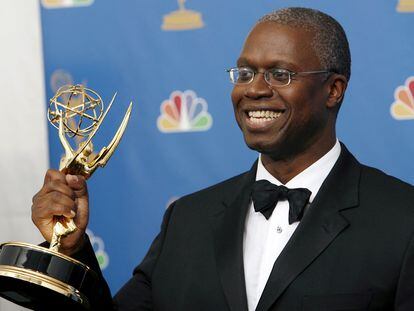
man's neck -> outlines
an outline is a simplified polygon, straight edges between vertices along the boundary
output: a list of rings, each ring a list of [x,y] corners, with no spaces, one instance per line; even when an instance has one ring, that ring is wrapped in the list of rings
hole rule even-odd
[[[282,159],[274,159],[271,155],[261,154],[261,160],[263,165],[269,173],[282,183],[285,184],[300,173],[317,161],[321,158],[333,148],[336,142],[336,137],[334,140],[322,148],[312,148],[306,151],[293,156]]]

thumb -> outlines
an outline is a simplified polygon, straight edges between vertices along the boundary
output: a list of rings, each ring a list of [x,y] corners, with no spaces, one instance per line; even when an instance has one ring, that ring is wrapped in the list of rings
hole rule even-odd
[[[74,191],[77,198],[81,198],[82,197],[87,196],[87,188],[86,181],[84,177],[80,175],[75,175],[67,174],[65,177],[68,184],[73,190]]]
[[[66,175],[66,180],[69,186],[71,187],[75,194],[76,200],[76,215],[74,218],[75,223],[78,228],[82,230],[85,230],[88,223],[89,215],[89,205],[88,201],[89,201],[86,181],[84,177],[80,175],[71,175]]]

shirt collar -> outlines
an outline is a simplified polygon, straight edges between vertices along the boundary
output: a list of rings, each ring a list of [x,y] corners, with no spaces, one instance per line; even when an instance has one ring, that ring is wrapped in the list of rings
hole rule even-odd
[[[308,188],[312,193],[309,201],[312,202],[322,184],[338,159],[341,151],[341,147],[339,142],[337,139],[335,145],[323,156],[315,162],[293,178],[285,184],[286,187],[291,188]],[[256,180],[260,180],[264,179],[276,185],[281,185],[282,183],[269,173],[263,165],[261,159],[261,154],[259,158],[256,176]]]

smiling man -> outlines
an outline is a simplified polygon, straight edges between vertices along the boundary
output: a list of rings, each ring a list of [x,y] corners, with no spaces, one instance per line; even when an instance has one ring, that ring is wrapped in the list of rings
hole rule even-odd
[[[246,143],[250,148],[261,152],[263,165],[277,178],[285,183],[327,153],[334,145],[336,140],[335,129],[336,116],[349,79],[350,68],[350,54],[345,34],[338,24],[326,16],[324,22],[319,25],[314,21],[306,27],[300,10],[292,10],[288,16],[283,16],[281,12],[263,17],[249,35],[237,63],[238,67],[229,70],[231,79],[235,85],[232,96],[236,119],[243,132]],[[333,54],[336,48],[344,50],[342,64],[327,63],[320,54]],[[317,34],[321,31],[322,25],[336,27],[324,36],[332,38],[327,42],[314,42],[324,37]],[[292,24],[288,18],[295,18],[297,24],[302,19],[303,26]],[[282,161],[284,165],[277,165],[274,161]],[[335,36],[343,36],[336,40]]]
[[[92,305],[94,310],[260,310],[414,310],[414,187],[367,166],[361,165],[337,139],[335,129],[336,120],[350,76],[350,54],[346,36],[341,26],[331,17],[318,11],[304,8],[287,8],[265,15],[254,27],[247,38],[235,68],[228,69],[234,88],[231,96],[237,122],[249,147],[260,152],[260,157],[250,171],[178,200],[168,208],[160,232],[143,261],[135,270],[133,276],[112,300],[103,277]],[[64,252],[84,262],[100,273],[92,248],[84,232],[88,221],[88,198],[84,178],[48,170],[43,187],[33,199],[33,220],[46,239],[50,240],[50,223],[54,215],[73,217],[80,231],[61,240]]]

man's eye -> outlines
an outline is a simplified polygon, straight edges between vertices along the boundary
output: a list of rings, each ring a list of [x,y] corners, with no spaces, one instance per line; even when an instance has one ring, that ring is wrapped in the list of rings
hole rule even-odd
[[[253,72],[249,69],[243,68],[239,68],[238,73],[238,81],[249,81],[251,78],[253,74]]]
[[[272,70],[269,72],[271,80],[284,81],[289,80],[289,72],[282,70]]]

